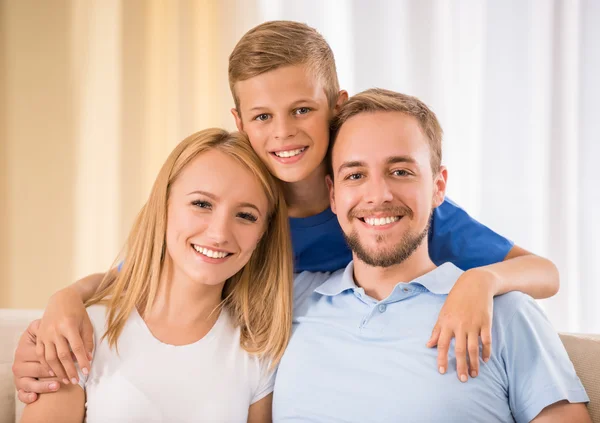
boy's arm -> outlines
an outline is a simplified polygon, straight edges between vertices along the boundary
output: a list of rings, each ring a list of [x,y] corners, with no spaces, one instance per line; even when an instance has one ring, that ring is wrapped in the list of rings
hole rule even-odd
[[[456,338],[455,349],[457,364],[457,375],[462,382],[466,381],[469,373],[473,378],[477,376],[479,369],[479,341],[481,337],[482,357],[486,362],[491,354],[491,337],[493,302],[493,297],[516,289],[537,298],[545,298],[553,295],[557,292],[559,284],[559,275],[555,265],[550,261],[532,254],[514,244],[472,218],[462,209],[447,198],[443,204],[434,211],[431,227],[429,250],[432,260],[438,265],[449,261],[465,271],[457,281],[450,293],[442,309],[427,346],[438,347],[438,368],[441,374],[447,370],[447,358],[452,338]],[[467,354],[470,359],[467,366]]]
[[[20,423],[37,423],[41,422],[54,423],[81,423],[84,421],[85,409],[85,393],[79,384],[63,386],[59,391],[52,395],[43,393],[35,403],[29,404],[25,407]]]
[[[13,371],[16,387],[19,392],[19,397],[23,402],[30,403],[36,400],[37,396],[30,393],[47,393],[52,391],[47,384],[32,383],[32,379],[49,376],[45,369],[51,369],[59,380],[66,384],[70,381],[76,383],[79,379],[71,353],[71,350],[83,372],[89,371],[94,343],[93,338],[93,328],[86,311],[84,302],[91,298],[105,276],[104,274],[94,274],[81,279],[72,285],[57,292],[51,298],[38,327],[30,326],[30,338],[35,338],[35,342],[27,342],[19,343],[15,355],[15,361],[13,365]],[[36,357],[40,365],[32,365],[31,357]],[[44,370],[44,374],[38,373]]]

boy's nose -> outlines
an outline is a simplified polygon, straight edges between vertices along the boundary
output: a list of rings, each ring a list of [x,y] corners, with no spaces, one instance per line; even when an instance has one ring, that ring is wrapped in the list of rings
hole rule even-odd
[[[291,121],[289,118],[280,118],[276,120],[275,127],[274,138],[282,140],[293,137],[295,135],[296,131],[295,125]]]

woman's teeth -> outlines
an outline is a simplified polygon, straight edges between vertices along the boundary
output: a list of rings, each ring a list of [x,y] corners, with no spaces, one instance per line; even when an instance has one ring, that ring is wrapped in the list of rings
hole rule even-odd
[[[397,221],[401,218],[398,216],[394,216],[394,217],[372,218],[364,218],[364,221],[368,224],[372,226],[379,226],[392,223]]]
[[[275,155],[282,158],[286,158],[293,157],[305,151],[306,147],[298,149],[285,151],[274,152]]]
[[[229,255],[229,253],[225,252],[220,252],[211,250],[194,245],[193,244],[193,248],[199,253],[211,258],[223,258]]]

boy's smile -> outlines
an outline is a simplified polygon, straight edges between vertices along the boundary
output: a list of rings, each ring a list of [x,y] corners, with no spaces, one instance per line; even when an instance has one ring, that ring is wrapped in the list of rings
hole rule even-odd
[[[310,69],[303,65],[282,67],[236,83],[235,90],[239,99],[240,111],[232,110],[239,130],[247,134],[254,149],[276,177],[284,182],[297,182],[307,179],[322,163],[328,148],[329,136],[329,123],[332,113],[323,85]]]

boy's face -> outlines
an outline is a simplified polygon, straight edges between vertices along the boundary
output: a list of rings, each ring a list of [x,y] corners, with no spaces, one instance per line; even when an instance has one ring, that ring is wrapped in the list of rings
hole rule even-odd
[[[305,66],[297,65],[279,68],[237,83],[235,88],[239,101],[240,112],[232,108],[238,130],[247,134],[254,150],[278,179],[287,182],[297,182],[307,179],[322,163],[327,151],[329,139],[329,123],[333,113],[329,106],[322,83]]]

